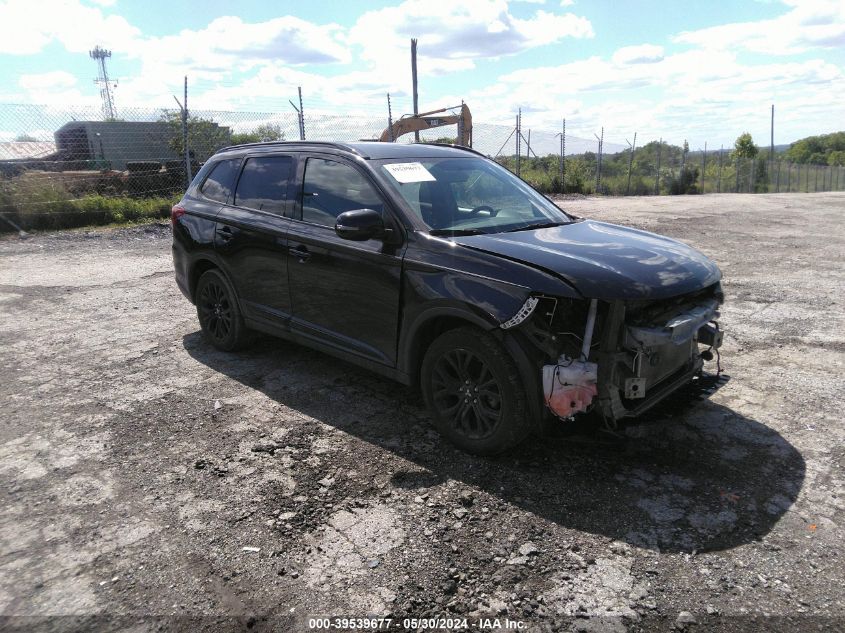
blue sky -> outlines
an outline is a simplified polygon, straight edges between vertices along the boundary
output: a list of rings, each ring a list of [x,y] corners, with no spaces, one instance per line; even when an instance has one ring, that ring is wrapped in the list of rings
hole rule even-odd
[[[189,75],[191,104],[196,108],[261,112],[290,111],[287,101],[301,85],[308,112],[375,116],[385,112],[385,93],[391,92],[395,114],[410,111],[409,37],[419,38],[420,104],[423,110],[467,101],[477,122],[509,124],[521,106],[524,126],[555,131],[566,116],[568,132],[590,138],[603,126],[609,143],[622,143],[637,130],[642,143],[658,136],[676,143],[689,139],[691,147],[729,145],[742,131],[750,131],[760,144],[768,144],[769,106],[776,105],[776,143],[845,128],[845,2],[838,0],[687,2],[626,2],[473,0],[382,2],[284,2],[248,1],[166,2],[159,0],[0,0],[0,102],[98,106],[96,67],[86,52],[96,44],[112,49],[109,71],[119,82],[114,94],[118,109],[171,107],[184,75]]]

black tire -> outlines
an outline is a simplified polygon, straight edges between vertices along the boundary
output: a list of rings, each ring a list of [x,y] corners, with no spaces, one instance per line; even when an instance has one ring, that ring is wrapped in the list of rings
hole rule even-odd
[[[421,387],[425,401],[441,434],[464,451],[480,455],[494,455],[514,447],[526,438],[530,431],[528,403],[522,379],[512,358],[499,342],[489,334],[472,327],[463,327],[445,332],[431,344],[424,358],[421,369]]]
[[[205,339],[218,349],[229,352],[244,349],[252,340],[251,332],[245,326],[234,291],[226,278],[219,270],[211,269],[202,274],[197,283],[195,295],[198,319]]]

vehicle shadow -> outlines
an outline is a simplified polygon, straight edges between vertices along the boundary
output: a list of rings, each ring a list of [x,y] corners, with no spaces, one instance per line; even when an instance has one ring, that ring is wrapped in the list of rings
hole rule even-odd
[[[281,340],[266,338],[253,349],[236,355],[216,351],[196,332],[183,337],[184,348],[195,360],[263,394],[285,407],[408,460],[389,474],[392,487],[408,489],[427,488],[455,479],[565,528],[588,532],[649,549],[680,552],[724,550],[764,537],[795,501],[805,478],[805,463],[799,451],[773,429],[709,400],[700,400],[683,407],[669,407],[624,430],[622,441],[608,442],[595,437],[532,438],[512,452],[493,459],[474,457],[454,448],[434,431],[418,392],[346,363]],[[350,451],[351,468],[375,457],[362,449]],[[302,446],[309,451],[314,426],[304,430]],[[394,462],[382,461],[383,469]]]

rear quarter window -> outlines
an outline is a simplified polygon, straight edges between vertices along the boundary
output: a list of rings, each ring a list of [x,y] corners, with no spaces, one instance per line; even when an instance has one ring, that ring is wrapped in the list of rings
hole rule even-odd
[[[200,193],[205,197],[212,200],[223,203],[227,202],[231,193],[240,163],[240,158],[234,159],[221,160],[214,166],[200,188]]]

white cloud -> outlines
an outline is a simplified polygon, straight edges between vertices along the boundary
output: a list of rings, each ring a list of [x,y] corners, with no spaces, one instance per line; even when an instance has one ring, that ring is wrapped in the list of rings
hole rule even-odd
[[[680,33],[674,38],[675,42],[695,45],[703,48],[729,50],[745,49],[753,52],[774,55],[789,55],[819,48],[845,48],[845,3],[840,0],[784,0],[793,7],[786,13],[775,18],[751,22],[733,23]]]
[[[70,52],[85,53],[96,43],[113,50],[114,54],[141,61],[141,72],[121,79],[115,95],[118,105],[161,105],[169,100],[169,93],[180,94],[183,75],[190,76],[192,102],[208,107],[232,108],[271,102],[273,108],[285,108],[286,98],[296,94],[296,86],[303,86],[310,103],[375,111],[384,109],[385,93],[390,91],[397,115],[410,109],[408,72],[410,36],[418,37],[421,77],[472,69],[477,59],[511,55],[570,37],[593,37],[590,21],[574,15],[538,10],[524,19],[512,15],[505,0],[455,0],[447,4],[410,0],[393,7],[364,13],[350,29],[334,24],[315,24],[289,15],[251,24],[236,16],[218,17],[202,29],[188,29],[161,37],[145,37],[124,19],[104,9],[80,4],[80,0],[44,0],[50,4],[47,16],[32,11],[25,0],[8,0],[0,9],[0,42],[0,52],[31,54],[40,51],[51,41],[58,41]],[[319,72],[300,72],[294,69],[334,64],[348,64],[354,60],[364,62],[329,79]],[[66,90],[79,91],[75,85]]]
[[[186,29],[174,35],[162,37],[143,37],[141,31],[118,15],[106,14],[99,8],[82,5],[78,0],[40,0],[38,11],[34,11],[30,0],[8,0],[0,4],[0,53],[23,55],[36,54],[52,41],[59,41],[70,53],[85,53],[97,44],[135,58],[142,58],[153,66],[165,64],[189,69],[196,67],[201,71],[214,69],[228,71],[236,64],[252,64],[265,60],[282,61],[291,64],[313,64],[350,61],[349,49],[342,43],[343,29],[335,24],[319,25],[291,16],[285,16],[258,23],[246,23],[238,17],[226,16],[215,19],[204,29],[194,30]]]
[[[660,46],[647,44],[633,46],[623,47],[615,52],[612,57],[612,61],[617,64],[647,64],[662,61],[664,58],[664,49]]]
[[[571,6],[575,4],[575,0],[561,0],[560,5],[562,7],[566,7]]]
[[[101,6],[106,7],[110,7],[115,5],[116,4],[116,0],[88,0],[92,3]]]
[[[49,90],[64,89],[77,85],[77,78],[73,75],[65,71],[50,71],[42,73],[21,75],[18,82],[21,87],[27,90]]]
[[[79,0],[43,0],[44,10],[33,11],[29,0],[0,0],[0,53],[33,54],[52,41],[83,55],[97,43],[141,64],[141,72],[122,78],[116,92],[117,112],[131,112],[132,107],[176,107],[169,94],[181,95],[183,75],[189,75],[191,109],[275,111],[288,127],[294,112],[287,103],[302,85],[308,117],[325,112],[339,115],[322,127],[334,126],[350,139],[383,125],[387,117],[385,93],[391,92],[394,119],[410,109],[409,38],[418,37],[423,108],[456,104],[465,98],[478,122],[512,125],[517,108],[522,107],[524,126],[533,128],[532,144],[547,130],[550,144],[563,116],[568,118],[568,131],[589,139],[604,124],[608,148],[638,130],[642,140],[662,136],[675,142],[729,139],[745,129],[764,137],[769,105],[776,103],[779,137],[787,139],[818,131],[819,124],[845,120],[843,69],[828,61],[823,53],[845,38],[845,10],[841,3],[789,0],[781,17],[744,24],[731,24],[678,34],[675,41],[692,46],[678,53],[650,43],[620,48],[608,57],[593,57],[510,72],[476,89],[443,94],[433,76],[473,69],[478,60],[504,57],[573,38],[593,37],[593,26],[583,17],[532,6],[527,17],[516,17],[504,0],[454,0],[448,3],[414,0],[362,14],[352,27],[312,23],[290,15],[252,24],[232,15],[215,19],[202,29],[188,29],[162,37],[146,37],[111,10],[80,4]],[[96,111],[100,102],[94,86],[59,70],[19,76],[16,94],[0,96],[0,101],[21,100],[63,107],[85,103]],[[786,63],[744,63],[742,50],[778,52],[782,49],[820,52]],[[246,126],[261,116],[223,115],[225,124]],[[367,116],[373,124],[365,130],[351,116]],[[489,132],[493,143],[500,131],[477,127],[478,138]],[[759,121],[762,134],[752,128]],[[312,130],[322,129],[311,119]]]
[[[819,123],[845,120],[845,104],[841,98],[845,91],[845,73],[834,64],[820,59],[784,63],[742,64],[732,53],[698,49],[665,56],[662,60],[647,64],[619,64],[596,56],[560,65],[518,70],[501,76],[496,84],[463,96],[472,107],[477,120],[508,123],[518,107],[523,106],[523,126],[551,130],[559,127],[561,117],[567,117],[572,133],[587,137],[604,125],[610,141],[621,143],[636,130],[647,140],[661,136],[680,143],[684,138],[701,145],[708,139],[711,145],[729,139],[759,123],[759,134],[765,134],[769,104],[775,103],[780,121],[778,135],[785,139],[796,138],[818,130]]]
[[[80,90],[77,78],[71,73],[64,71],[51,71],[42,73],[22,74],[18,80],[18,84],[25,95],[25,101],[51,105],[89,105],[98,103],[98,98],[90,94],[86,95]]]
[[[350,57],[348,49],[338,41],[341,28],[336,24],[317,25],[292,16],[285,16],[258,23],[245,23],[238,17],[226,16],[215,19],[204,29],[197,31],[183,30],[179,35],[150,40],[145,47],[150,54],[162,46],[168,54],[192,63],[210,59],[212,67],[217,61],[227,68],[234,61],[240,62],[272,60],[293,64],[317,64],[349,61]]]
[[[74,0],[40,0],[35,7],[29,0],[8,0],[0,5],[0,54],[27,55],[37,53],[53,40],[59,41],[69,52],[85,53],[98,43],[106,48],[118,48],[140,37],[140,31],[131,25],[122,17],[115,15],[106,15],[98,8],[85,6]]]
[[[378,69],[393,70],[405,69],[408,62],[409,38],[416,37],[419,43],[420,74],[433,74],[474,68],[474,59],[503,57],[541,46],[558,42],[567,37],[579,38],[592,37],[594,33],[589,20],[568,13],[562,15],[540,10],[527,19],[520,19],[510,13],[505,0],[456,0],[446,3],[432,3],[427,0],[407,0],[398,5],[368,12],[362,15],[349,31],[349,42],[362,47],[362,57]]]
[[[344,30],[336,24],[317,25],[292,16],[285,16],[258,23],[244,22],[240,17],[224,16],[212,20],[205,28],[194,30],[188,29],[166,36],[128,39],[113,51],[141,61],[141,71],[130,77],[122,77],[115,93],[118,108],[174,105],[169,94],[181,95],[183,76],[189,76],[191,97],[195,104],[199,96],[204,107],[226,108],[243,107],[246,103],[272,99],[274,108],[282,108],[287,101],[279,98],[280,94],[294,95],[285,84],[285,93],[271,92],[281,88],[277,82],[242,80],[241,76],[266,77],[258,72],[282,65],[287,68],[349,62],[351,58],[349,47],[343,42]],[[298,75],[300,80],[307,76],[314,84],[315,74],[290,72]]]

